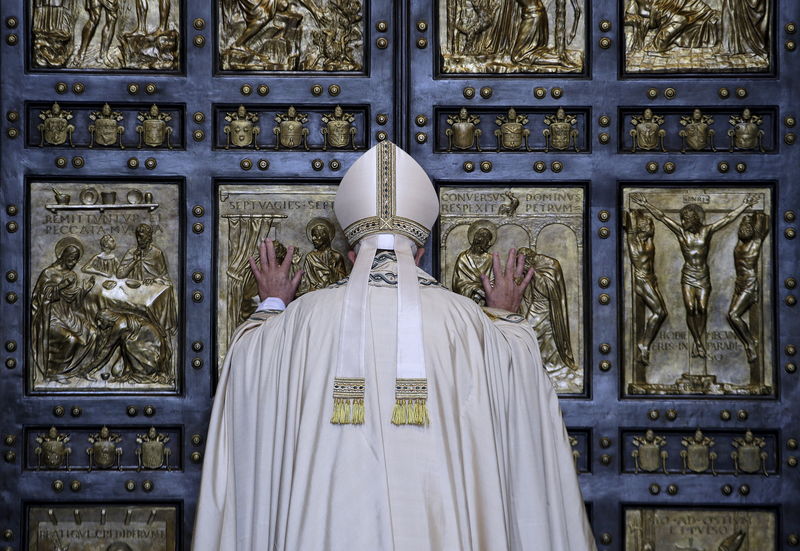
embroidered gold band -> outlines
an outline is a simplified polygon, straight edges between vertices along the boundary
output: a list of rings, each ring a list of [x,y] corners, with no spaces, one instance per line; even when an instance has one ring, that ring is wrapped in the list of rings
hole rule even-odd
[[[333,414],[331,420],[331,424],[363,424],[365,413],[364,405],[365,385],[365,380],[362,378],[340,378],[338,377],[334,379],[333,397]]]
[[[428,425],[430,421],[427,406],[427,396],[428,392],[427,379],[397,379],[395,388],[396,400],[392,416],[392,423],[396,425],[417,425],[424,426]]]
[[[383,218],[376,216],[360,219],[344,229],[344,234],[350,245],[353,245],[365,236],[380,233],[394,233],[406,236],[416,243],[419,246],[423,246],[431,232],[428,229],[412,220],[397,216],[393,216],[389,218]]]

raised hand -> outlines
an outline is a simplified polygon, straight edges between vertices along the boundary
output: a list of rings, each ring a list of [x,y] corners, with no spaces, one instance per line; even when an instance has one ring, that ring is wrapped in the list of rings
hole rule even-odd
[[[294,247],[289,245],[283,264],[277,261],[273,240],[268,238],[259,244],[260,263],[257,263],[254,257],[247,258],[258,285],[259,296],[262,301],[269,297],[278,297],[287,305],[294,299],[303,274],[303,270],[298,270],[292,278],[290,274],[291,260],[294,253]]]
[[[486,297],[486,306],[502,309],[512,312],[519,310],[524,292],[532,280],[535,272],[531,267],[523,276],[525,265],[525,256],[517,253],[516,248],[509,251],[505,268],[501,268],[501,261],[498,253],[493,253],[493,261],[494,285],[484,273],[481,278]]]

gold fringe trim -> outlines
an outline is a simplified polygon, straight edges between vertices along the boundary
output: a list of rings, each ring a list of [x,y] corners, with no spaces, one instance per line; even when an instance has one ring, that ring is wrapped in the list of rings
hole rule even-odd
[[[335,378],[334,382],[333,403],[333,413],[331,419],[331,424],[363,424],[365,417],[365,407],[364,403],[365,383],[364,379],[358,378]]]
[[[397,399],[393,411],[391,422],[396,425],[411,425],[426,426],[430,424],[430,420],[426,402],[426,399],[417,398],[419,399]]]

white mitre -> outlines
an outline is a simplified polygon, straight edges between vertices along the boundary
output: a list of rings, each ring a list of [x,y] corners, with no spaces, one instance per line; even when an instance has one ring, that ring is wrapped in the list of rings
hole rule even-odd
[[[365,398],[365,360],[366,318],[369,277],[376,249],[394,249],[397,259],[398,285],[396,401],[391,420],[396,425],[427,425],[429,421],[427,406],[427,386],[422,331],[421,302],[417,273],[412,250],[426,242],[439,211],[438,197],[430,180],[420,165],[405,152],[389,141],[384,141],[370,149],[353,164],[340,183],[335,200],[334,211],[348,241],[358,252],[346,289],[342,318],[337,369],[333,387],[333,414],[331,422],[335,424],[360,424],[364,422]]]
[[[336,196],[334,208],[336,216],[351,247],[368,234],[388,233],[408,237],[420,247],[424,244],[439,213],[438,197],[429,178],[422,168],[411,156],[391,142],[385,140],[376,145],[354,162],[341,181]]]

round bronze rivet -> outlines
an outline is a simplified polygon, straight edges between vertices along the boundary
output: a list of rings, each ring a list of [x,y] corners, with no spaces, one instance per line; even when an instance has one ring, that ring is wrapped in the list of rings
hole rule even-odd
[[[259,159],[257,163],[258,168],[263,171],[263,170],[267,170],[270,166],[269,160],[265,159]]]
[[[203,232],[204,230],[204,226],[202,223],[198,222],[193,224],[192,228],[193,232],[198,234]]]
[[[201,35],[197,35],[193,38],[193,42],[196,47],[201,48],[205,45],[205,38]]]
[[[417,132],[415,136],[416,142],[420,144],[423,144],[427,142],[428,137],[427,133],[423,132]]]
[[[795,228],[786,228],[784,231],[785,238],[790,240],[795,238],[796,236],[796,232]]]
[[[797,467],[798,463],[798,458],[794,456],[791,456],[787,458],[787,465],[792,468],[793,468]]]
[[[797,546],[800,542],[800,536],[799,538],[797,534],[790,534],[787,538],[787,542],[791,545],[793,546]]]
[[[203,140],[205,136],[204,131],[198,129],[193,132],[193,139],[198,142],[203,141]]]
[[[65,410],[64,406],[60,405],[58,405],[53,408],[53,415],[57,417],[61,417],[65,414]]]
[[[730,93],[729,89],[723,87],[718,90],[718,94],[720,98],[725,99],[727,99],[730,95]]]
[[[669,87],[664,90],[664,94],[665,98],[670,99],[674,99],[677,95],[677,91],[675,88]]]
[[[388,39],[384,37],[381,37],[376,40],[376,46],[380,49],[385,49],[388,47],[389,43]]]
[[[134,491],[136,487],[136,482],[133,480],[127,480],[124,485],[125,489],[130,492]]]
[[[10,233],[15,233],[19,228],[19,226],[17,222],[13,221],[9,221],[6,225],[7,231]]]
[[[151,95],[157,92],[157,85],[154,83],[147,83],[145,86],[145,93],[149,95]]]
[[[6,211],[9,216],[16,216],[18,213],[18,208],[15,204],[11,204],[6,207]]]
[[[18,277],[18,275],[16,271],[11,270],[6,272],[6,277],[7,281],[14,283],[13,282],[17,281]]]
[[[784,142],[788,145],[793,145],[796,141],[796,134],[791,132],[784,134]]]
[[[334,96],[338,96],[341,92],[341,87],[337,84],[332,84],[328,87],[328,91],[329,95]]]
[[[598,302],[602,305],[606,305],[610,303],[610,296],[606,293],[601,293],[598,298]]]
[[[195,205],[192,210],[193,215],[196,217],[201,217],[204,215],[205,211],[203,206],[199,205]]]
[[[463,164],[463,170],[468,173],[470,173],[474,171],[475,167],[474,163],[471,161],[465,161]]]
[[[794,127],[796,125],[796,121],[795,117],[791,115],[788,115],[784,117],[784,125],[790,128]]]
[[[612,39],[608,37],[601,37],[599,40],[599,45],[601,49],[608,49],[611,47],[612,43]]]
[[[426,21],[419,20],[416,25],[418,31],[421,32],[426,32],[428,28],[428,25]]]
[[[204,276],[203,272],[198,271],[194,271],[192,275],[192,279],[195,283],[199,283],[203,281],[204,280]]]
[[[70,487],[71,491],[76,492],[80,491],[81,487],[81,483],[77,480],[73,480],[72,482],[71,480]]]
[[[676,164],[671,161],[667,161],[669,162],[664,163],[663,169],[665,173],[666,173],[670,174],[675,172],[676,168]]]
[[[14,463],[16,459],[16,452],[12,450],[10,450],[5,452],[4,456],[4,460],[8,463]]]
[[[197,446],[201,445],[202,441],[202,436],[199,434],[193,434],[190,439],[192,444],[192,445]]]
[[[10,122],[15,122],[17,121],[19,117],[19,113],[17,111],[13,110],[9,110],[6,115],[7,120]]]
[[[599,362],[599,366],[600,370],[606,372],[610,370],[612,365],[610,361],[608,360],[603,360]]]
[[[603,32],[609,32],[612,28],[612,24],[610,20],[604,19],[600,21],[599,27],[602,33]]]
[[[785,365],[785,369],[788,373],[792,374],[796,372],[797,368],[796,364],[792,362],[787,362]]]
[[[146,159],[144,164],[147,169],[151,170],[155,169],[157,165],[157,161],[156,159],[151,157]]]
[[[7,36],[6,40],[9,45],[13,46],[17,44],[19,39],[18,40],[18,35],[12,33]]]
[[[736,89],[736,96],[741,99],[746,98],[748,94],[748,92],[746,88],[740,87]]]
[[[608,545],[612,543],[612,538],[610,534],[608,533],[602,533],[600,539],[601,544],[606,545]]]
[[[262,84],[257,87],[257,93],[261,96],[265,96],[269,94],[270,90],[269,86],[265,84]]]
[[[725,409],[726,410],[721,410],[720,415],[721,420],[726,421],[730,420],[732,417],[731,413],[729,410]]]
[[[493,166],[492,162],[487,160],[485,160],[480,163],[480,168],[482,172],[487,173],[491,171]]]
[[[7,292],[6,295],[6,301],[11,304],[12,304],[16,303],[18,299],[18,295],[14,292]]]
[[[317,96],[321,95],[322,94],[324,89],[323,89],[322,85],[318,84],[314,84],[313,86],[312,84],[311,91],[312,95]]]
[[[726,484],[721,487],[721,493],[726,496],[730,496],[733,492],[733,488],[731,484]]]
[[[81,408],[77,406],[73,406],[71,409],[71,416],[74,417],[80,417],[82,414],[82,410]]]
[[[797,350],[795,345],[791,344],[785,346],[785,354],[789,356],[793,356],[796,354]]]
[[[388,25],[387,21],[383,20],[381,20],[376,23],[375,27],[378,32],[386,32],[388,29]]]
[[[19,134],[19,130],[16,128],[12,127],[7,130],[7,134],[9,138],[13,139],[17,137]]]
[[[743,409],[742,409],[737,412],[737,419],[741,421],[744,421],[748,419],[749,415],[747,411]]]
[[[599,278],[598,283],[600,287],[605,289],[609,287],[611,283],[611,281],[609,277],[604,276]]]
[[[127,87],[127,90],[130,95],[134,95],[138,94],[139,90],[139,85],[135,83],[129,83]]]
[[[320,159],[313,159],[311,163],[312,167],[315,171],[319,171],[323,169],[324,167],[324,162]]]
[[[193,27],[197,30],[199,31],[204,29],[205,27],[205,20],[202,18],[197,18],[193,20]]]
[[[602,222],[606,222],[610,220],[610,212],[607,210],[602,210],[598,212],[598,219]]]
[[[562,162],[560,161],[553,161],[551,164],[551,169],[554,173],[558,173],[562,171],[564,166]]]
[[[555,99],[560,99],[563,95],[563,89],[559,87],[555,87],[551,89],[551,96]]]
[[[59,94],[65,94],[68,88],[67,84],[64,82],[57,82],[55,86],[55,91]]]
[[[605,449],[607,449],[611,447],[612,443],[612,439],[608,437],[602,437],[600,440],[600,446]]]
[[[10,434],[9,435],[5,435],[4,440],[4,444],[7,446],[14,446],[16,442],[16,435]]]
[[[493,94],[493,90],[491,87],[485,86],[480,89],[480,94],[482,98],[487,99],[491,98]]]
[[[653,495],[657,495],[659,494],[661,489],[659,485],[656,483],[652,483],[649,487],[649,492]]]
[[[417,48],[420,49],[424,49],[426,48],[428,44],[428,40],[426,38],[422,37],[417,39],[416,44]]]
[[[194,463],[200,463],[202,459],[202,456],[200,452],[194,451],[190,456],[191,461]]]
[[[191,364],[194,369],[201,369],[203,365],[203,362],[201,358],[192,358]]]
[[[252,167],[252,161],[249,159],[245,158],[240,161],[240,167],[244,170],[250,170]]]
[[[466,99],[470,99],[474,98],[475,94],[475,89],[472,87],[465,87],[463,90],[463,95]]]
[[[718,163],[718,171],[722,173],[726,173],[729,171],[730,167],[729,163],[725,161],[722,161]]]
[[[193,114],[193,120],[197,123],[199,124],[205,121],[205,114],[202,112],[198,111]]]
[[[200,341],[194,341],[191,346],[192,348],[195,352],[199,352],[203,350],[203,343]]]
[[[673,421],[677,419],[678,415],[678,414],[677,410],[671,408],[666,411],[666,417],[669,421]]]
[[[649,99],[653,99],[657,98],[658,94],[658,89],[654,88],[649,88],[646,94]]]
[[[659,418],[659,414],[658,410],[652,409],[648,411],[648,418],[651,420],[656,420]]]
[[[795,289],[797,285],[797,281],[794,277],[789,277],[784,280],[784,284],[787,289]]]
[[[797,31],[797,27],[796,23],[793,22],[789,22],[785,24],[784,28],[785,32],[789,34],[793,34]]]
[[[787,448],[791,450],[797,450],[798,448],[798,440],[795,438],[788,438],[786,444]]]
[[[535,171],[540,173],[545,171],[546,167],[546,163],[543,161],[537,161],[533,164],[533,168]]]
[[[252,86],[248,84],[243,84],[240,89],[240,93],[245,96],[249,96],[252,92],[253,91]]]
[[[203,295],[201,291],[197,290],[195,290],[192,294],[192,298],[193,302],[197,303],[202,302],[203,298]]]
[[[742,496],[746,496],[750,493],[750,489],[749,485],[745,484],[744,484],[739,487],[739,492]]]
[[[84,158],[80,156],[76,156],[72,158],[72,164],[74,168],[78,168],[79,169],[83,167],[85,163]]]
[[[142,484],[142,488],[145,492],[149,492],[153,490],[154,486],[153,482],[149,480],[145,480]]]
[[[138,413],[138,409],[134,406],[127,406],[126,411],[127,415],[131,417],[135,417]]]
[[[542,87],[535,87],[533,93],[535,98],[538,99],[543,99],[546,95],[546,88]]]
[[[738,162],[735,167],[737,172],[742,173],[744,173],[747,169],[747,164],[743,162]]]
[[[151,405],[148,405],[143,408],[143,411],[144,415],[149,417],[153,416],[156,412],[156,411],[155,407]]]
[[[14,16],[10,16],[6,18],[6,25],[9,29],[13,29],[17,27],[18,23],[18,19]]]
[[[85,90],[85,85],[81,82],[75,82],[72,87],[73,93],[78,94],[82,94]]]
[[[610,141],[610,135],[604,132],[599,134],[598,139],[599,142],[604,145],[609,143]]]
[[[384,113],[381,113],[376,115],[376,123],[380,125],[385,125],[388,121],[388,115]]]
[[[667,493],[670,495],[676,495],[678,492],[678,486],[675,484],[669,484],[667,487]]]
[[[784,300],[785,304],[788,306],[792,307],[796,305],[797,301],[796,297],[793,295],[788,295]]]
[[[604,226],[598,229],[598,234],[601,239],[607,239],[610,235],[610,229]]]
[[[15,340],[10,340],[5,342],[5,349],[9,352],[15,352],[17,348],[17,344]]]
[[[598,349],[601,354],[609,354],[611,351],[611,345],[608,343],[601,343]]]
[[[797,46],[795,41],[793,40],[787,40],[785,43],[785,49],[788,51],[793,51],[795,50]]]
[[[334,159],[330,161],[329,161],[328,165],[331,170],[336,171],[340,169],[341,165],[340,161]]]
[[[647,172],[652,174],[653,173],[657,172],[658,168],[658,163],[654,162],[655,161],[651,161],[647,163],[645,167]]]
[[[600,458],[601,465],[602,464],[606,466],[610,465],[612,460],[611,456],[608,454],[602,454]]]
[[[795,221],[796,217],[796,216],[795,212],[791,210],[786,210],[788,211],[785,211],[783,216],[785,221],[791,223]]]
[[[134,169],[138,168],[139,164],[139,162],[138,158],[132,157],[127,160],[127,165],[130,169]]]
[[[12,358],[7,358],[5,362],[5,365],[7,369],[15,369],[17,364],[16,359]]]
[[[388,135],[385,131],[381,130],[376,133],[376,137],[377,141],[384,141],[388,139]]]
[[[52,482],[52,488],[55,492],[59,492],[63,491],[64,487],[64,483],[60,480],[56,480]]]
[[[67,163],[67,161],[66,157],[57,157],[55,160],[55,164],[57,168],[62,168],[66,167]]]
[[[12,540],[14,537],[14,532],[10,529],[5,529],[3,532],[3,539],[7,540],[8,541]]]
[[[611,121],[611,117],[607,115],[601,115],[598,120],[599,125],[603,127],[607,127],[610,125]]]

